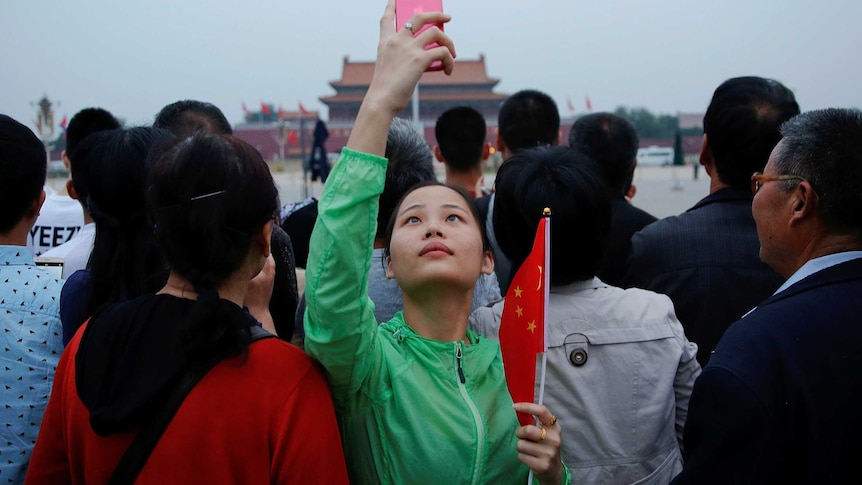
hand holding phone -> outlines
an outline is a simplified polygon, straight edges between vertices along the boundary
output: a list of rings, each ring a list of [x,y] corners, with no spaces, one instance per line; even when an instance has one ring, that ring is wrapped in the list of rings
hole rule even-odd
[[[409,20],[415,13],[430,12],[443,12],[442,0],[396,0],[396,30],[400,31]],[[442,23],[436,23],[434,24],[426,24],[420,29],[414,32],[413,36],[415,37],[425,30],[435,24],[441,31],[445,29]],[[425,71],[438,71],[443,70],[443,64],[439,61],[433,61]],[[425,46],[425,51],[439,46],[437,43],[432,43]]]

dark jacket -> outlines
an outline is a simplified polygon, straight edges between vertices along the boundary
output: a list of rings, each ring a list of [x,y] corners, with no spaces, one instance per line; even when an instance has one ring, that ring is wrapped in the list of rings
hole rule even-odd
[[[858,461],[862,443],[862,415],[858,406],[862,399],[862,332],[862,260],[858,259],[828,268],[807,277],[760,304],[757,309],[730,327],[694,387],[684,434],[685,468],[674,484],[742,483],[859,483]]]
[[[632,237],[632,253],[624,286],[642,288],[670,296],[688,338],[698,344],[698,361],[705,366],[713,349],[729,325],[777,290],[783,279],[759,259],[760,246],[753,217],[751,213],[752,197],[749,191],[727,188],[709,195],[683,214],[663,219],[647,226]]]
[[[612,286],[622,286],[631,252],[631,240],[634,234],[657,220],[657,218],[643,210],[631,205],[624,197],[620,196],[612,201],[613,214],[604,262],[597,276],[604,282]]]

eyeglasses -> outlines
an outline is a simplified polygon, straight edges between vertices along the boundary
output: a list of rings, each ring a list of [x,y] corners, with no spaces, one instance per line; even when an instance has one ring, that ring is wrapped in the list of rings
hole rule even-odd
[[[804,177],[796,175],[781,175],[772,177],[766,176],[761,172],[755,172],[751,177],[751,189],[752,195],[756,194],[766,182],[781,181],[786,181],[795,180],[802,181],[806,180]]]

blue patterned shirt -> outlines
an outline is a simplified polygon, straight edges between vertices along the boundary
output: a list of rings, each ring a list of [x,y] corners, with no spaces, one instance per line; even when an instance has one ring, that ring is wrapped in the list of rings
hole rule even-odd
[[[47,403],[57,365],[63,349],[61,324],[59,318],[59,296],[63,282],[36,266],[27,247],[0,245],[0,324],[3,330],[0,334],[0,383],[2,390],[0,400],[0,485],[22,484]]]

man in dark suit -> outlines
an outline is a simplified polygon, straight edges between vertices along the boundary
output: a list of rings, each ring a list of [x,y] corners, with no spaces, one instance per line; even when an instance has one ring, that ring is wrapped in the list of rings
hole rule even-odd
[[[862,212],[862,111],[830,109],[801,114],[782,126],[783,139],[773,151],[763,173],[752,176],[753,207],[763,260],[788,280],[776,292],[729,328],[694,387],[684,434],[685,469],[674,483],[859,483],[858,457],[862,446],[862,324]]]
[[[632,205],[625,197],[631,192],[634,172],[637,164],[637,154],[639,139],[635,128],[626,119],[610,113],[595,113],[581,117],[575,121],[569,133],[569,145],[594,160],[612,201],[613,213],[609,237],[603,264],[597,275],[604,282],[614,286],[621,286],[631,249],[631,239],[634,234],[649,224],[656,221],[656,217]]]
[[[633,236],[631,256],[625,285],[643,288],[669,295],[688,338],[698,344],[698,361],[704,365],[727,327],[778,288],[783,279],[759,260],[757,236],[751,210],[750,176],[753,172],[763,170],[770,153],[780,138],[778,127],[800,111],[791,91],[776,81],[755,77],[729,79],[716,89],[704,118],[704,134],[700,161],[711,178],[709,195],[683,214],[654,222]]]

